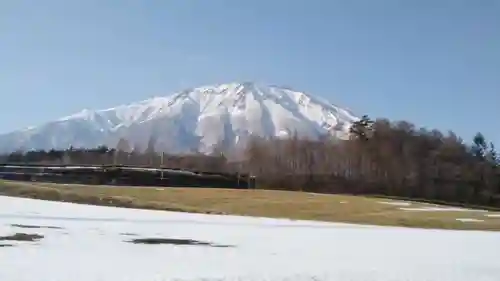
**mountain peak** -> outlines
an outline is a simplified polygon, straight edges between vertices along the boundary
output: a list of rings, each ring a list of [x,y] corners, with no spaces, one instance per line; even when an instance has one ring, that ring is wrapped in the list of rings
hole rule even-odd
[[[204,86],[188,89],[167,96],[151,98],[143,101],[97,111],[85,109],[77,113],[37,127],[0,136],[0,150],[14,150],[20,147],[34,149],[66,148],[71,145],[87,147],[101,145],[115,146],[120,138],[124,138],[134,145],[144,148],[151,137],[158,139],[157,149],[174,152],[183,152],[196,150],[209,153],[216,147],[230,148],[245,142],[252,134],[264,137],[285,137],[296,133],[301,137],[316,138],[329,134],[344,139],[348,133],[350,124],[358,119],[349,111],[314,96],[285,87],[269,86],[247,81]]]

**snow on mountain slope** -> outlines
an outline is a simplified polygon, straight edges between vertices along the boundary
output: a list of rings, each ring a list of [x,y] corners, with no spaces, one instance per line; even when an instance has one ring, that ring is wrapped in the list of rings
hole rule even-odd
[[[280,87],[259,85],[254,83],[230,83],[185,90],[166,97],[157,97],[136,103],[98,111],[86,110],[40,126],[14,132],[0,136],[0,151],[12,151],[16,149],[42,149],[76,147],[94,147],[103,144],[114,147],[120,138],[125,138],[131,145],[145,149],[150,138],[156,139],[156,149],[174,152],[187,152],[195,150],[203,152],[211,152],[217,144],[229,149],[239,143],[244,143],[252,134],[264,137],[287,137],[296,132],[298,136],[313,138],[328,134],[344,139],[352,122],[358,119],[349,111],[307,94]]]

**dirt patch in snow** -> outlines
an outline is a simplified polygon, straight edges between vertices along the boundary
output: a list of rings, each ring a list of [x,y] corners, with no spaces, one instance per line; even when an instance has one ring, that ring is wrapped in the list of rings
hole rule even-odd
[[[20,241],[35,242],[45,237],[42,235],[36,234],[16,233],[17,234],[6,236],[0,236],[0,241]]]
[[[134,239],[130,241],[126,241],[128,242],[136,244],[142,244],[157,245],[161,244],[176,245],[182,245],[199,246],[220,247],[224,248],[231,247],[235,247],[231,245],[227,245],[215,244],[210,242],[206,242],[189,239],[183,239],[161,238],[140,238],[138,239]]]
[[[11,224],[12,227],[22,228],[33,229],[62,229],[64,228],[53,226],[45,226],[31,225],[15,224]]]
[[[120,235],[127,236],[139,236],[137,234],[133,233],[120,233]]]

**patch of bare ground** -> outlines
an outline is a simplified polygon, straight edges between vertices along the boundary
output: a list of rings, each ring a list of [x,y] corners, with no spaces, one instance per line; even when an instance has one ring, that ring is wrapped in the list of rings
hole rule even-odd
[[[11,224],[12,227],[20,228],[33,229],[62,229],[64,228],[53,226],[45,226],[31,225],[15,224]]]
[[[144,209],[160,210],[214,214],[227,214],[260,217],[285,218],[296,220],[309,220],[363,224],[445,229],[474,230],[500,230],[500,218],[490,215],[496,213],[491,210],[482,212],[475,210],[458,212],[448,211],[410,211],[414,209],[429,207],[428,203],[405,200],[403,208],[402,197],[395,200],[388,198],[382,199],[373,197],[329,194],[318,194],[301,192],[266,190],[250,190],[203,188],[166,188],[160,189],[152,187],[127,187],[26,182],[0,181],[0,195],[97,205]],[[460,218],[467,218],[468,221],[459,221]],[[475,219],[484,221],[471,223]]]
[[[35,242],[41,240],[45,236],[38,234],[16,233],[16,234],[5,236],[0,236],[0,241],[18,241]]]
[[[157,245],[161,244],[176,245],[199,246],[204,246],[215,247],[222,248],[233,247],[235,246],[227,245],[216,244],[209,242],[200,241],[189,239],[184,239],[162,238],[137,238],[139,239],[134,239],[128,242],[136,244],[140,244]]]

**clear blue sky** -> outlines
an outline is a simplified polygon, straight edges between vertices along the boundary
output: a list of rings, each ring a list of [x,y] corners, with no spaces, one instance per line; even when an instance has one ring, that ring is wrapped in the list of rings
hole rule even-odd
[[[378,0],[316,0],[197,0],[158,1],[108,0],[13,0],[0,2],[0,133],[32,125],[36,125],[86,108],[97,109],[145,99],[154,95],[165,95],[187,87],[235,81],[254,81],[262,83],[285,85],[326,98],[332,102],[351,109],[357,114],[408,120],[422,126],[454,131],[468,141],[476,131],[481,131],[500,147],[500,0]]]

